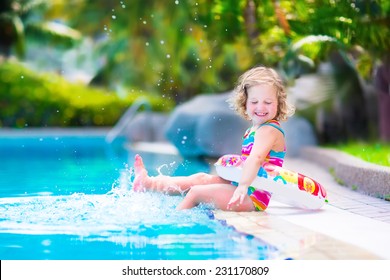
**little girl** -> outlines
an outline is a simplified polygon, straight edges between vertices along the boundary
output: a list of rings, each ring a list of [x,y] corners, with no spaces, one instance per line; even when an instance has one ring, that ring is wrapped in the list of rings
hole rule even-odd
[[[160,175],[155,177],[148,176],[140,155],[135,155],[135,177],[133,187],[133,191],[158,191],[170,194],[180,194],[187,193],[182,202],[178,205],[177,209],[188,209],[196,206],[200,203],[210,203],[220,210],[244,211],[265,210],[271,196],[268,192],[249,188],[263,163],[269,162],[282,167],[286,149],[284,134],[279,122],[285,120],[294,113],[294,108],[288,104],[285,90],[281,79],[275,70],[261,66],[250,69],[240,76],[233,96],[229,101],[233,109],[252,124],[243,137],[241,163],[243,170],[239,182],[230,182],[218,176],[204,173],[198,173],[188,176],[181,176],[173,177]]]

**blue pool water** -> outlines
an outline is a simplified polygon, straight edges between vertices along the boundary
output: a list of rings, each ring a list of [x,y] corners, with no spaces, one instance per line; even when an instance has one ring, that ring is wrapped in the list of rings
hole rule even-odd
[[[181,200],[181,196],[169,196],[157,193],[136,193],[131,190],[132,167],[134,152],[125,148],[123,141],[118,141],[110,145],[105,142],[104,135],[85,136],[81,135],[22,135],[14,136],[1,134],[0,139],[0,260],[28,259],[80,260],[151,259],[179,260],[192,259],[271,259],[277,257],[277,250],[258,239],[238,233],[220,221],[213,219],[212,212],[202,206],[190,210],[180,211],[174,209]],[[141,153],[150,174],[185,175],[200,171],[209,172],[209,165],[199,160],[184,160],[177,156],[149,153]]]

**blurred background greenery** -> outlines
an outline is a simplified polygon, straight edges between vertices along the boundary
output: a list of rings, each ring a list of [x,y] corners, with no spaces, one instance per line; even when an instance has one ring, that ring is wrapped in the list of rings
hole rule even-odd
[[[67,126],[113,126],[127,108],[141,96],[150,100],[153,111],[169,112],[177,105],[201,93],[219,93],[231,90],[238,76],[250,67],[261,64],[276,68],[283,76],[297,105],[297,113],[311,121],[322,143],[333,143],[354,139],[390,141],[390,95],[389,91],[390,45],[390,0],[298,0],[294,1],[274,0],[88,0],[0,0],[0,127]],[[299,84],[307,81],[316,81],[310,89]]]

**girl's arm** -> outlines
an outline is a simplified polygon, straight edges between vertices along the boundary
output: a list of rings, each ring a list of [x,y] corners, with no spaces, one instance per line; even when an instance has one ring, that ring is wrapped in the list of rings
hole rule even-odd
[[[238,206],[242,204],[247,193],[248,188],[252,183],[256,177],[260,168],[262,165],[266,157],[274,146],[278,138],[278,132],[275,128],[268,126],[263,126],[256,131],[254,142],[250,155],[247,158],[244,163],[241,177],[238,186],[228,204],[228,209],[235,205]]]

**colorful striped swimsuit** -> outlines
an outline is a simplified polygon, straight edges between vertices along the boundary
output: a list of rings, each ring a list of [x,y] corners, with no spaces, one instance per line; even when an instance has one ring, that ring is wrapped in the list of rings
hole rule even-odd
[[[255,133],[257,129],[263,126],[268,125],[273,127],[279,130],[284,136],[284,132],[280,126],[279,122],[275,120],[271,120],[264,123],[259,126],[255,129],[249,128],[246,132],[243,137],[242,152],[241,158],[244,162],[251,152],[254,142]],[[269,192],[257,189],[251,186],[248,189],[248,194],[255,206],[256,210],[260,211],[264,211],[268,206],[271,196]],[[282,167],[284,159],[286,152],[286,148],[282,151],[278,152],[271,149],[265,160],[266,161],[278,166]]]

